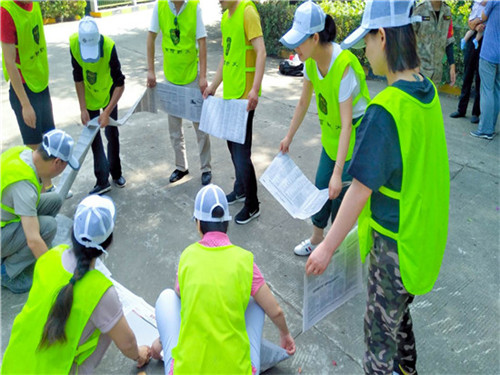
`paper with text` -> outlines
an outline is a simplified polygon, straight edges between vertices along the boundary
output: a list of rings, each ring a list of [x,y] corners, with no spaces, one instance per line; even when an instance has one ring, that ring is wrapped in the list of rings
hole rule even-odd
[[[288,155],[280,152],[259,179],[260,181],[277,201],[282,205],[293,218],[306,219],[318,212],[323,206],[328,199],[328,189],[319,190],[312,184]]]
[[[199,129],[213,136],[240,144],[244,144],[246,135],[246,128],[248,116],[246,109],[248,104],[248,100],[236,99],[226,100],[212,96],[210,96],[204,101],[201,116],[200,125]]]
[[[168,83],[158,83],[156,87],[156,92],[159,102],[159,107],[170,115],[199,123],[202,111],[202,108],[204,100],[199,88],[175,85]]]
[[[350,231],[350,232],[334,254],[328,267],[322,275],[316,276],[310,276],[304,275],[303,321],[303,332],[312,327],[330,313],[349,300],[354,296],[363,290],[362,281],[362,264],[360,260],[357,226]]]

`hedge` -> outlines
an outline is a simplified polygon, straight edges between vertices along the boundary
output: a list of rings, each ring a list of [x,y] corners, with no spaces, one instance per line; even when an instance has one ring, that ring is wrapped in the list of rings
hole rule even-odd
[[[72,20],[82,18],[85,14],[85,10],[87,3],[86,1],[41,1],[40,3],[42,14],[43,19],[55,19],[61,21],[65,19],[70,19]]]
[[[290,5],[289,1],[269,0],[264,2],[256,4],[260,14],[266,48],[269,55],[278,57],[286,56],[292,52],[286,49],[279,41],[280,37],[290,29],[293,22],[293,16],[297,5]],[[365,3],[365,0],[322,0],[318,2],[325,12],[329,14],[334,18],[337,28],[337,36],[336,41],[340,42],[360,25]],[[454,48],[455,56],[457,79],[457,85],[461,87],[463,72],[463,51],[460,50],[460,40],[468,29],[467,20],[473,0],[451,0],[446,1],[451,9],[454,28],[455,42]],[[364,54],[363,50],[352,50],[364,66],[368,68],[369,64]],[[449,80],[449,70],[446,60],[442,63],[446,65],[443,76],[443,83]]]

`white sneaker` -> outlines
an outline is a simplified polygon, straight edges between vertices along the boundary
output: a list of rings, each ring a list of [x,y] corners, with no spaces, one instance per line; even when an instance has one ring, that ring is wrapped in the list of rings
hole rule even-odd
[[[310,239],[305,239],[307,240],[304,240],[298,245],[294,248],[294,253],[299,256],[307,256],[311,254],[313,250],[318,246],[316,245],[312,245],[310,241]]]

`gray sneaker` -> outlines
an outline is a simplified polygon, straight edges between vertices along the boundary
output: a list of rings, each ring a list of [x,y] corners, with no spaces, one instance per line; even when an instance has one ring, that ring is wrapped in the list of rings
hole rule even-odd
[[[11,278],[6,274],[1,276],[1,283],[2,287],[9,289],[12,293],[16,294],[20,294],[24,293],[29,292],[33,281],[32,276],[32,272],[29,271],[29,268],[22,271],[17,277]]]

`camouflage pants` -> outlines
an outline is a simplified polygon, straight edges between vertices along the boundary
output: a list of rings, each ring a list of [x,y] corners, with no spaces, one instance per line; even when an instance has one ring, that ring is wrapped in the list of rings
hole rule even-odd
[[[399,260],[396,243],[388,240],[374,232],[374,244],[369,255],[370,261],[369,265],[367,307],[364,320],[365,345],[366,349],[364,360],[364,370],[366,374],[392,374],[393,368],[399,364],[406,374],[416,374],[416,352],[415,341],[412,329],[412,321],[408,305],[413,301],[414,296],[408,293],[402,283],[399,265]],[[398,371],[395,367],[394,371]]]

